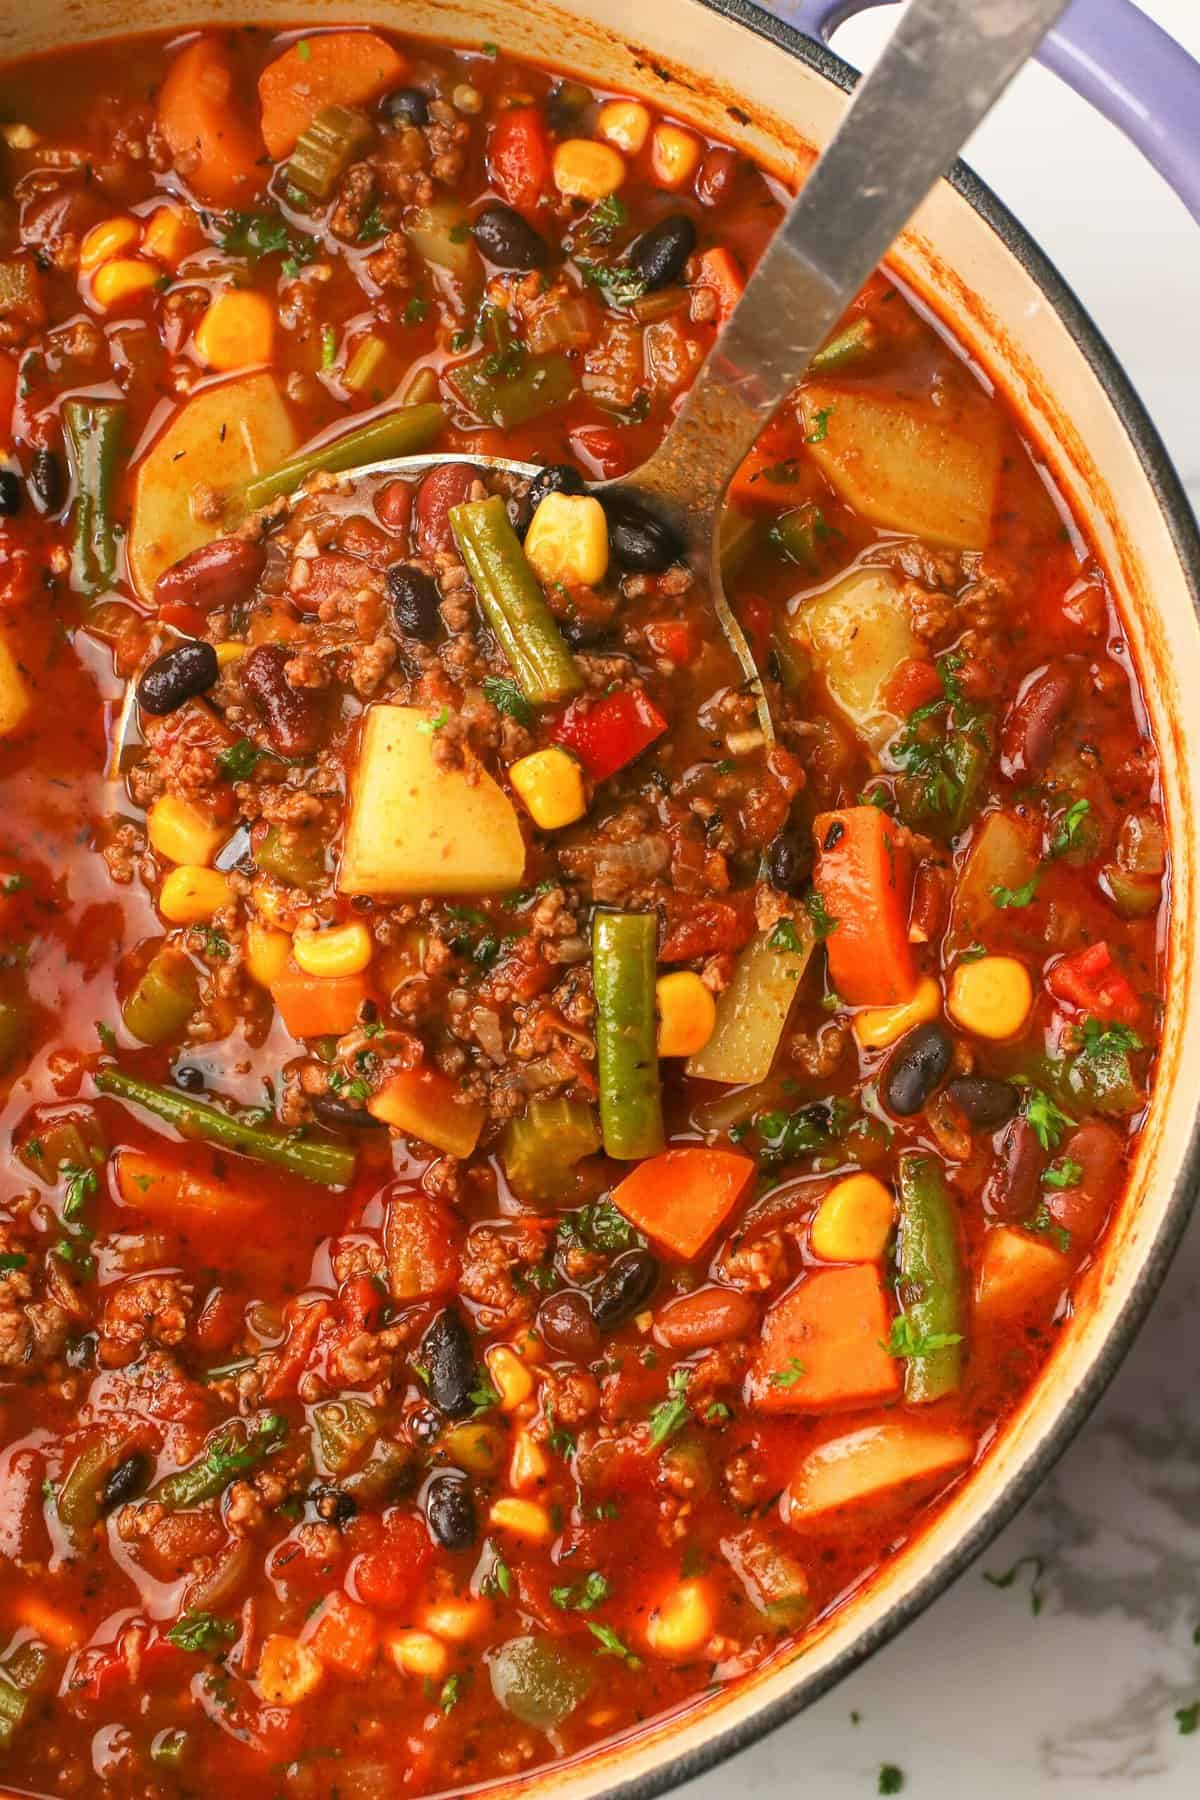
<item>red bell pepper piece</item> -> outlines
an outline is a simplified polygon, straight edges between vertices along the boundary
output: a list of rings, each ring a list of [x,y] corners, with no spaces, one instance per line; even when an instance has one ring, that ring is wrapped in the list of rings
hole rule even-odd
[[[631,761],[667,730],[668,722],[641,690],[630,690],[608,695],[595,702],[583,699],[572,701],[554,723],[551,730],[552,739],[575,754],[593,781],[605,780]]]
[[[321,1607],[308,1621],[303,1630],[301,1641],[311,1645],[313,1650],[340,1673],[354,1679],[365,1678],[376,1658],[378,1647],[378,1626],[372,1613],[364,1606],[336,1591],[329,1594]]]
[[[656,620],[646,626],[647,641],[656,655],[667,659],[679,666],[688,666],[694,659],[697,653],[697,645],[691,624],[686,620]]]
[[[380,1543],[356,1556],[347,1573],[347,1585],[359,1601],[372,1608],[388,1610],[407,1605],[433,1553],[426,1527],[414,1517],[401,1514],[386,1517]]]
[[[1136,1022],[1140,1014],[1140,1006],[1135,992],[1129,981],[1114,965],[1108,943],[1100,941],[1057,961],[1047,974],[1047,985],[1054,996],[1088,1014],[1132,1024]]]
[[[661,962],[692,961],[698,958],[738,949],[748,941],[754,929],[753,896],[749,893],[730,896],[729,900],[701,900],[670,892],[664,898],[667,926],[658,954]]]
[[[551,185],[552,153],[548,129],[539,109],[530,106],[512,108],[500,114],[490,133],[487,146],[487,163],[490,180],[502,199],[523,214],[533,214]]]
[[[292,1311],[292,1321],[289,1336],[276,1352],[272,1368],[264,1383],[263,1398],[272,1401],[293,1395],[314,1347],[321,1325],[330,1313],[329,1301],[322,1299]]]

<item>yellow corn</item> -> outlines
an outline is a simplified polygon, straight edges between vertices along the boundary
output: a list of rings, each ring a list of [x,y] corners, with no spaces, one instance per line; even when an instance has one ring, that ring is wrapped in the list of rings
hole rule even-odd
[[[228,878],[224,873],[201,866],[183,865],[171,870],[163,882],[159,895],[159,908],[165,918],[172,923],[186,925],[206,923],[220,910],[231,903],[233,896]]]
[[[822,1261],[854,1263],[882,1260],[892,1230],[894,1207],[892,1192],[879,1179],[869,1173],[856,1173],[838,1182],[825,1197],[813,1222],[811,1233],[811,1249]]]
[[[665,1057],[688,1056],[700,1051],[711,1037],[715,1022],[715,1002],[711,991],[693,971],[676,971],[659,978],[656,984],[656,998],[659,1021],[658,1032],[658,1055]]]
[[[608,568],[609,548],[606,516],[600,502],[593,496],[550,493],[538,505],[525,540],[525,555],[543,584],[563,583],[569,585],[596,586],[602,581]]]
[[[536,1544],[549,1543],[554,1536],[554,1528],[547,1509],[534,1501],[514,1496],[504,1496],[494,1502],[489,1513],[489,1522],[493,1527]]]
[[[651,145],[651,168],[654,179],[662,187],[679,190],[691,180],[700,162],[702,147],[700,141],[694,134],[674,125],[661,123],[655,128]]]
[[[272,877],[261,875],[254,880],[252,892],[253,905],[262,919],[275,928],[290,934],[296,929],[296,904],[290,889],[286,890]]]
[[[853,1029],[860,1044],[866,1048],[881,1048],[892,1044],[916,1025],[935,1019],[941,1011],[942,999],[939,983],[932,976],[924,976],[908,999],[896,1005],[865,1009],[856,1014],[853,1021]]]
[[[157,285],[160,275],[152,264],[134,258],[118,258],[104,263],[95,271],[92,282],[92,294],[97,303],[108,311],[125,301],[142,297]]]
[[[188,801],[175,795],[163,794],[151,807],[147,817],[147,833],[151,847],[161,856],[177,864],[206,866],[225,837],[225,830]]]
[[[692,1579],[680,1583],[650,1614],[645,1633],[647,1647],[652,1653],[670,1660],[688,1658],[698,1654],[711,1636],[714,1628],[715,1616],[712,1595],[708,1584],[702,1580]]]
[[[597,115],[596,127],[600,136],[628,156],[635,156],[643,148],[650,130],[651,116],[649,109],[638,102],[618,100],[606,103]]]
[[[246,655],[249,646],[245,643],[234,640],[226,640],[214,646],[219,666],[222,669],[239,660]]]
[[[421,1609],[418,1622],[422,1630],[448,1642],[459,1643],[468,1641],[488,1629],[491,1623],[492,1613],[489,1603],[479,1596],[467,1596],[463,1598],[432,1602]]]
[[[509,1472],[510,1486],[519,1493],[535,1488],[548,1479],[550,1472],[549,1460],[541,1446],[526,1429],[517,1433],[514,1443]]]
[[[451,1463],[472,1473],[483,1475],[492,1474],[500,1467],[507,1445],[507,1434],[494,1426],[471,1423],[465,1423],[453,1427],[442,1436],[439,1443]]]
[[[510,1346],[501,1344],[491,1347],[485,1358],[491,1379],[499,1395],[502,1411],[513,1411],[531,1397],[534,1387],[534,1376],[518,1354]]]
[[[297,964],[306,974],[328,977],[356,974],[367,968],[373,956],[374,941],[366,925],[360,920],[323,930],[296,930],[292,942],[293,953]]]
[[[1033,1004],[1033,986],[1026,966],[1015,958],[1007,956],[985,956],[976,961],[959,964],[952,973],[947,1001],[947,1009],[952,1019],[963,1029],[983,1038],[998,1040],[1013,1037],[1023,1028]]]
[[[194,343],[198,355],[213,370],[226,372],[270,362],[274,345],[274,313],[265,295],[252,291],[228,289],[217,294],[210,303],[194,334]]]
[[[269,988],[282,976],[287,965],[291,949],[291,939],[287,934],[264,925],[255,919],[247,924],[244,951],[245,966],[252,979],[260,985]]]
[[[264,1700],[273,1705],[294,1706],[312,1694],[320,1686],[324,1673],[324,1665],[316,1652],[293,1637],[285,1634],[274,1634],[267,1637],[262,1646],[257,1673],[257,1685]]]
[[[537,825],[544,830],[554,830],[570,824],[583,817],[587,809],[586,791],[580,766],[568,752],[556,745],[529,754],[510,766],[509,776],[513,786]]]
[[[610,145],[587,139],[568,139],[556,146],[553,157],[553,177],[558,190],[564,195],[594,201],[607,197],[622,185],[626,174],[626,165],[620,153]]]
[[[79,269],[85,273],[90,273],[102,265],[137,247],[141,233],[138,221],[131,216],[117,216],[102,221],[90,229],[83,238],[79,252]]]
[[[195,222],[174,207],[164,206],[154,212],[145,227],[142,246],[145,252],[170,269],[175,269],[184,258],[205,241]]]
[[[385,1637],[385,1646],[400,1672],[438,1681],[444,1678],[449,1668],[450,1654],[446,1645],[441,1639],[429,1632],[416,1630],[403,1630]]]

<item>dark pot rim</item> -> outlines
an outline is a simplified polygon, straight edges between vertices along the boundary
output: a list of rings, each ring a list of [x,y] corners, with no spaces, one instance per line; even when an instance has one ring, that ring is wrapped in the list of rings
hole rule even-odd
[[[911,1623],[967,1569],[1038,1487],[1085,1423],[1125,1358],[1161,1286],[1190,1218],[1200,1180],[1200,1117],[1174,1184],[1168,1209],[1122,1309],[1084,1381],[1063,1404],[1044,1440],[1002,1491],[930,1571],[820,1671],[805,1677],[800,1662],[792,1689],[682,1752],[671,1754],[667,1743],[662,1764],[603,1789],[603,1800],[648,1800],[701,1776],[784,1725],[856,1670]],[[1077,295],[1007,207],[969,167],[959,160],[949,175],[951,185],[994,232],[1048,301],[1095,375],[1135,451],[1166,524],[1200,620],[1200,531],[1192,508],[1158,432],[1117,357]],[[703,6],[774,44],[846,92],[852,92],[858,73],[833,51],[746,0],[699,0]]]

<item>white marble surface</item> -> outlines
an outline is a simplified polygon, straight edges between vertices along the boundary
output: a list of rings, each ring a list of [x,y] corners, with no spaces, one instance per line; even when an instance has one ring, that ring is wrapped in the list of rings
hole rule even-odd
[[[1200,1399],[1197,1395],[1200,1228],[1198,1216],[1139,1341],[1101,1407],[1041,1490],[995,1544],[911,1629],[825,1699],[758,1747],[684,1790],[687,1800],[723,1800],[736,1789],[770,1800],[803,1792],[820,1800],[854,1800],[877,1793],[882,1763],[904,1770],[906,1800],[1196,1800],[1200,1792],[1200,1732],[1181,1736],[1174,1712],[1200,1700]],[[1134,377],[1195,500],[1200,503],[1200,227],[1117,134],[1038,68],[1024,71],[972,145],[968,158],[1035,234],[1080,294]],[[1143,0],[1144,8],[1200,56],[1200,7],[1195,0]],[[886,36],[892,15],[886,12],[850,23],[835,46],[863,67]],[[983,1580],[1029,1555],[1044,1559],[1041,1611],[1030,1609],[1030,1565],[1002,1591]]]

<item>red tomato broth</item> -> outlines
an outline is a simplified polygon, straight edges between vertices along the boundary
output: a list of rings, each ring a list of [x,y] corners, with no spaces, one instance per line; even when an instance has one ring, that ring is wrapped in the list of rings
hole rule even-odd
[[[179,612],[130,579],[138,567],[138,471],[191,395],[244,378],[237,365],[211,372],[196,347],[205,312],[235,286],[267,297],[275,320],[270,365],[296,445],[356,417],[392,410],[424,367],[448,415],[436,449],[493,451],[588,472],[636,465],[661,429],[779,215],[777,190],[744,160],[700,141],[698,169],[676,193],[654,186],[653,122],[619,195],[627,216],[570,203],[555,188],[555,146],[595,137],[596,103],[545,69],[389,38],[443,112],[424,128],[380,120],[368,70],[362,104],[380,155],[368,201],[342,172],[330,204],[305,205],[252,146],[257,76],[290,45],[256,29],[201,39],[226,64],[239,112],[202,212],[189,208],[188,152],[154,130],[165,74],[180,52],[159,38],[90,47],[0,70],[0,108],[39,140],[8,150],[3,272],[40,250],[40,318],[0,307],[0,352],[20,359],[11,422],[0,420],[24,494],[0,541],[48,572],[44,596],[23,576],[0,595],[28,715],[0,743],[0,986],[12,1190],[1,1203],[0,1395],[9,1487],[0,1552],[14,1565],[0,1605],[0,1676],[21,1715],[0,1752],[6,1778],[38,1792],[454,1790],[574,1755],[695,1701],[791,1647],[796,1633],[844,1603],[932,1515],[969,1460],[935,1477],[798,1517],[822,1445],[906,1420],[984,1453],[1070,1319],[1146,1104],[1161,980],[1158,947],[1164,850],[1136,680],[1102,569],[1055,506],[1017,427],[885,274],[846,315],[866,352],[812,376],[816,416],[787,406],[734,488],[745,531],[728,580],[763,667],[781,746],[768,757],[704,593],[674,569],[541,582],[581,696],[540,705],[514,690],[514,670],[478,626],[446,502],[478,504],[489,489],[468,473],[438,476],[446,491],[322,483],[263,527],[266,558],[226,593],[189,583],[185,556],[167,584]],[[725,996],[760,938],[798,962],[778,1050],[753,1080],[692,1076],[663,1059],[664,1142],[752,1164],[700,1247],[673,1251],[670,1209],[643,1174],[635,1226],[607,1205],[631,1161],[600,1154],[594,996],[587,962],[590,908],[659,916],[656,973],[689,972]],[[818,1252],[824,1204],[848,1175],[897,1185],[902,1159],[933,1153],[967,1292],[956,1386],[908,1403],[840,1398],[821,1346],[824,1403],[804,1409],[802,1352],[751,1372],[764,1314],[830,1268],[853,1274],[856,1315],[891,1318],[898,1382],[947,1358],[927,1306],[946,1285],[903,1265],[917,1210],[871,1254]],[[516,904],[497,886],[412,891],[394,905],[371,871],[345,890],[364,711],[421,709],[406,755],[428,754],[428,782],[481,765],[517,823],[526,859]],[[470,251],[468,231],[440,253],[468,248],[466,280],[425,260],[404,234],[432,199],[501,199],[573,259],[562,313],[573,391],[566,402],[516,425],[470,408],[452,372],[489,354],[519,374],[538,350],[536,294]],[[929,502],[857,492],[854,464],[834,466],[848,415],[879,444],[876,403],[996,452],[986,545],[953,548],[872,515]],[[126,407],[113,513],[118,577],[80,594],[70,490],[42,516],[36,453],[49,451],[62,478],[64,401],[81,393]],[[854,996],[837,996],[814,932],[837,930],[839,844],[830,825],[881,801],[904,854],[893,859],[905,892],[887,900],[888,991],[872,992],[870,928]],[[350,1029],[290,1036],[268,981],[249,971],[282,929],[287,979],[296,986],[296,932],[367,931]],[[184,1097],[209,1098],[303,1155],[353,1154],[351,1179],[331,1187],[180,1133],[92,1078],[112,1066]],[[193,923],[161,905],[174,860],[147,839],[163,794],[250,836],[221,904]],[[80,239],[115,216],[139,230],[170,197],[195,236],[181,266],[105,310],[77,270]],[[658,319],[579,276],[681,209],[699,233]],[[145,677],[169,642],[164,624],[240,653],[183,710],[145,707],[114,769],[125,684]],[[890,679],[872,697],[853,689],[827,600],[849,575],[894,620]],[[577,752],[586,812],[544,827],[511,771],[525,755]],[[666,1350],[651,1328],[710,1279],[740,1299],[731,1338]],[[195,1003],[156,1042],[130,1028],[131,1007],[164,949],[191,967]],[[905,1001],[905,949],[938,1005],[888,1040],[855,1034],[863,1009]],[[1018,1030],[988,1036],[989,1012],[1013,1001],[1010,985],[962,998],[970,973],[1012,958],[1032,995]],[[385,1087],[417,1069],[437,1074],[422,1136],[408,1112],[387,1111],[387,1129],[365,1127]],[[940,1031],[949,1060],[906,1111],[901,1069],[916,1031]],[[452,1311],[465,1329],[473,1390],[461,1407],[430,1331]],[[1009,1086],[1019,1111],[975,1125],[955,1084]],[[352,394],[340,379],[372,331],[384,342],[384,379]],[[496,1658],[515,1641],[538,1641],[542,1672],[504,1688]],[[395,564],[442,581],[435,622],[385,572]],[[38,175],[39,150],[81,148],[97,180]],[[1054,973],[1106,945],[1124,989]],[[480,309],[490,290],[520,317],[515,354]],[[521,1151],[525,1095],[564,1106]],[[271,248],[223,216],[231,201],[268,216]],[[1067,671],[1031,725],[1022,701],[1044,670]],[[265,1646],[285,1642],[287,1700],[272,1697]],[[530,509],[520,484],[492,483],[523,534]],[[283,644],[275,672],[246,680],[256,650]],[[878,1394],[884,1345],[858,1346]]]

